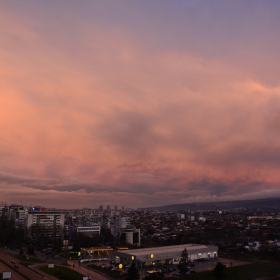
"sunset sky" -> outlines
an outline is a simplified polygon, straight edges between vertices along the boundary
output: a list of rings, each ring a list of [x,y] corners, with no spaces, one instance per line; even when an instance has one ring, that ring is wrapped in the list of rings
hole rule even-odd
[[[242,1],[182,0],[106,1],[15,1],[0,2],[0,203],[21,203],[25,205],[64,208],[77,208],[115,205],[135,208],[201,201],[216,201],[263,198],[280,196],[280,1]]]

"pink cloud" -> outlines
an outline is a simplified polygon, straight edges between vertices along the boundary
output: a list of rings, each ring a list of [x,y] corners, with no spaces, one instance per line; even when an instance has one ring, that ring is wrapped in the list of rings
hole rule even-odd
[[[195,52],[191,46],[193,38],[186,37],[177,48],[168,42],[160,48],[156,48],[161,40],[166,40],[165,34],[160,38],[139,32],[134,33],[128,25],[118,24],[113,27],[109,21],[79,15],[72,24],[64,13],[60,18],[55,12],[53,22],[40,10],[34,15],[8,7],[0,12],[2,26],[0,30],[1,47],[0,92],[0,171],[8,175],[1,178],[0,185],[5,200],[35,200],[65,206],[72,197],[77,198],[77,206],[115,203],[142,206],[159,205],[194,200],[227,199],[263,196],[277,193],[279,180],[279,120],[280,88],[276,81],[278,53],[263,55],[258,48],[249,54],[255,61],[242,61],[242,55],[239,51],[231,58],[230,53],[208,54],[207,47]],[[218,38],[221,46],[232,48],[230,39]],[[264,65],[268,60],[271,64],[266,72],[256,69],[256,65]],[[218,42],[208,38],[209,48],[214,49]],[[183,29],[179,29],[178,33],[185,34]]]

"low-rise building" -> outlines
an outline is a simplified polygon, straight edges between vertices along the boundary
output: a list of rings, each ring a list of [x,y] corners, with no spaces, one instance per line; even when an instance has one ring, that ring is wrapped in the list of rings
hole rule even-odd
[[[116,252],[115,256],[117,261],[121,263],[126,263],[132,260],[138,264],[138,267],[142,267],[155,265],[174,264],[178,264],[181,258],[181,255],[184,249],[187,249],[189,259],[192,260],[211,258],[218,258],[218,246],[210,246],[198,244],[183,244],[181,245],[169,246],[138,249],[128,250]]]
[[[140,246],[140,229],[132,228],[126,228],[125,230],[124,228],[121,234],[121,239],[123,239],[124,240],[126,244],[137,246]]]

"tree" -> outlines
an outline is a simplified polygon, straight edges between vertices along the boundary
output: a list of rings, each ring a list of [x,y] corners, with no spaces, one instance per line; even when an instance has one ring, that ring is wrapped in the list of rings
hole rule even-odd
[[[138,270],[137,270],[135,262],[132,262],[132,263],[129,269],[128,270],[128,276],[127,274],[126,280],[136,280],[140,278],[140,276]]]
[[[185,276],[187,273],[189,269],[188,258],[188,253],[186,247],[182,252],[180,261],[178,267],[178,268],[183,276]]]
[[[24,252],[22,248],[20,248],[20,250],[19,255],[22,256],[24,255]]]
[[[28,245],[27,251],[28,255],[34,255],[35,251],[33,245]]]
[[[222,263],[220,262],[219,261],[216,265],[216,267],[214,269],[214,276],[216,279],[220,279],[224,278],[224,267]]]

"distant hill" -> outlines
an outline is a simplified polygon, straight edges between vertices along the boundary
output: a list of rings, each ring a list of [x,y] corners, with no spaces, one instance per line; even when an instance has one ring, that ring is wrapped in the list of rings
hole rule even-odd
[[[276,209],[274,210],[280,209],[280,197],[278,198],[271,198],[251,200],[228,201],[210,202],[200,202],[181,204],[177,204],[169,205],[154,207],[149,207],[148,209],[163,211],[181,211],[179,210],[186,211],[190,210],[195,211],[203,210],[201,211],[212,210],[231,210],[239,208],[250,210],[269,210]]]

